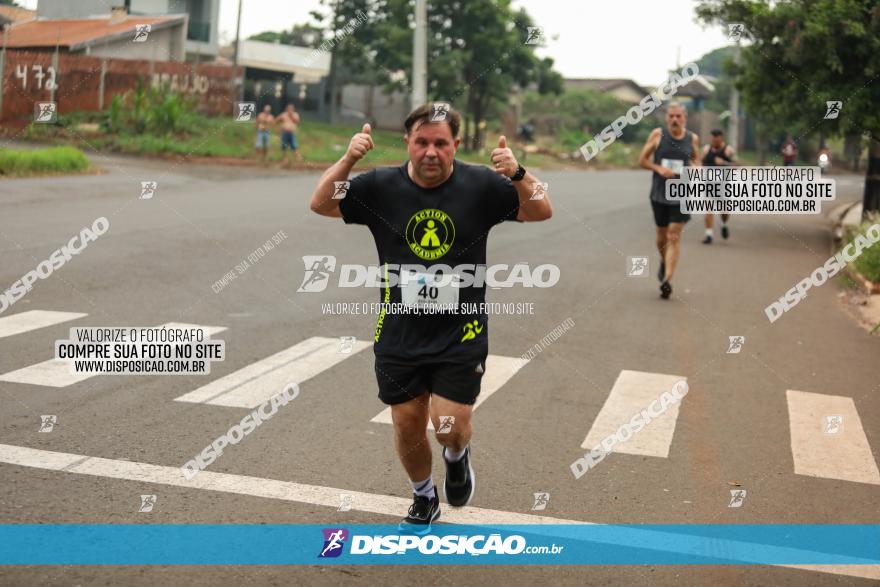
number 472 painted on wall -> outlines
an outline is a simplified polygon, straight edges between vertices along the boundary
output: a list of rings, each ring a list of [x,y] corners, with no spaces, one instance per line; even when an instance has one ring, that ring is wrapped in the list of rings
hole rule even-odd
[[[34,72],[34,76],[38,89],[54,90],[58,87],[55,82],[56,76],[55,67],[49,66],[44,73],[43,65],[35,64],[30,67],[31,72]],[[16,77],[20,79],[22,84],[22,90],[27,88],[28,69],[27,65],[19,64],[16,68]],[[45,84],[42,81],[46,78]]]

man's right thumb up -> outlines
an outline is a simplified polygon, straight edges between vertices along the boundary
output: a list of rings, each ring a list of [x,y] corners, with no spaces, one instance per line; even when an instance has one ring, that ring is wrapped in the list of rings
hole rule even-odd
[[[362,133],[369,134],[371,133],[371,128],[369,123],[365,123],[363,126],[362,131]]]

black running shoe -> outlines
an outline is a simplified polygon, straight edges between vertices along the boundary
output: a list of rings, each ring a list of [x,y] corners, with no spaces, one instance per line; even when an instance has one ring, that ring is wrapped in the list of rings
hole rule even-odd
[[[702,242],[702,244],[711,244],[712,242],[712,236],[710,235],[706,235]]]
[[[444,488],[447,501],[450,505],[458,507],[467,505],[472,499],[475,489],[475,478],[473,470],[470,463],[470,447],[467,447],[464,455],[459,461],[452,463],[446,461],[444,452],[444,461],[446,465],[447,474],[445,479]]]
[[[663,281],[660,287],[661,294],[661,298],[665,299],[669,298],[672,292],[672,288],[671,284],[667,281]]]
[[[659,281],[662,283],[665,279],[665,262],[661,261],[657,276]]]
[[[729,238],[729,230],[726,224],[721,226],[721,234],[723,238],[725,240]]]
[[[410,533],[421,535],[428,533],[431,528],[431,524],[439,517],[440,513],[439,499],[435,490],[433,498],[413,494],[413,502],[408,511],[408,515],[400,522],[398,527],[401,532]]]

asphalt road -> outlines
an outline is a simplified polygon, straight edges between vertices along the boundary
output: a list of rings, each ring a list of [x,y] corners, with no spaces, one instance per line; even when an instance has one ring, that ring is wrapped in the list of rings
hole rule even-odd
[[[793,310],[771,325],[762,310],[826,260],[832,250],[825,216],[735,216],[730,240],[702,246],[702,220],[696,217],[686,229],[672,301],[659,300],[647,172],[542,172],[550,187],[556,213],[550,222],[496,226],[489,240],[489,263],[554,263],[561,268],[561,281],[551,289],[489,290],[489,302],[534,302],[534,315],[491,317],[491,354],[518,358],[567,318],[575,325],[518,371],[476,410],[473,452],[480,483],[472,507],[597,523],[772,523],[781,524],[880,523],[880,485],[795,473],[787,390],[852,398],[873,456],[880,452],[880,341],[871,338],[840,308],[835,282],[815,289]],[[248,409],[174,401],[178,397],[312,337],[371,339],[376,317],[322,315],[321,302],[377,302],[373,290],[328,288],[323,294],[296,293],[304,274],[302,255],[333,254],[340,263],[376,263],[369,230],[310,214],[307,201],[318,175],[207,167],[183,168],[171,163],[102,158],[105,175],[0,181],[0,281],[5,289],[101,215],[110,219],[110,229],[0,316],[35,310],[79,312],[88,316],[0,339],[0,375],[53,359],[53,344],[73,326],[150,326],[175,322],[222,327],[228,356],[205,376],[98,376],[62,387],[0,381],[0,444],[177,468],[247,414]],[[384,408],[376,397],[371,349],[354,354],[302,383],[300,396],[208,467],[212,471],[406,499],[410,487],[393,451],[391,426],[371,421]],[[871,584],[870,571],[819,571],[766,566],[330,567],[7,567],[0,570],[0,583],[12,585],[299,584],[472,584],[486,582],[618,585],[745,584],[804,585]],[[379,513],[318,504],[6,463],[0,464],[0,517],[3,523],[395,523],[405,508]],[[623,370],[688,377],[690,391],[681,405],[667,457],[615,453],[578,480],[568,466],[583,453],[582,443]],[[288,237],[216,294],[212,285],[280,230]],[[861,178],[839,175],[838,201],[860,198]],[[626,277],[628,256],[649,256],[649,278]],[[732,482],[748,492],[742,508],[728,508]],[[142,493],[158,496],[154,512],[138,513]],[[153,199],[138,199],[141,181],[159,182]],[[534,492],[550,493],[546,511],[532,512]],[[728,336],[746,336],[741,353],[728,354]],[[52,433],[37,432],[44,413],[58,417]],[[442,466],[435,457],[435,479],[442,479]]]

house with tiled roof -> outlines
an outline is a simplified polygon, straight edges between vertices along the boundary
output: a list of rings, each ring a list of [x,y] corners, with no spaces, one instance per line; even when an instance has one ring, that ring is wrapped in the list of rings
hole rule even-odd
[[[158,61],[184,61],[188,15],[150,16],[130,16],[123,7],[103,16],[72,19],[63,18],[53,19],[38,18],[13,23],[0,33],[0,45],[12,50],[45,51],[58,51],[63,53],[121,59],[138,59]]]

